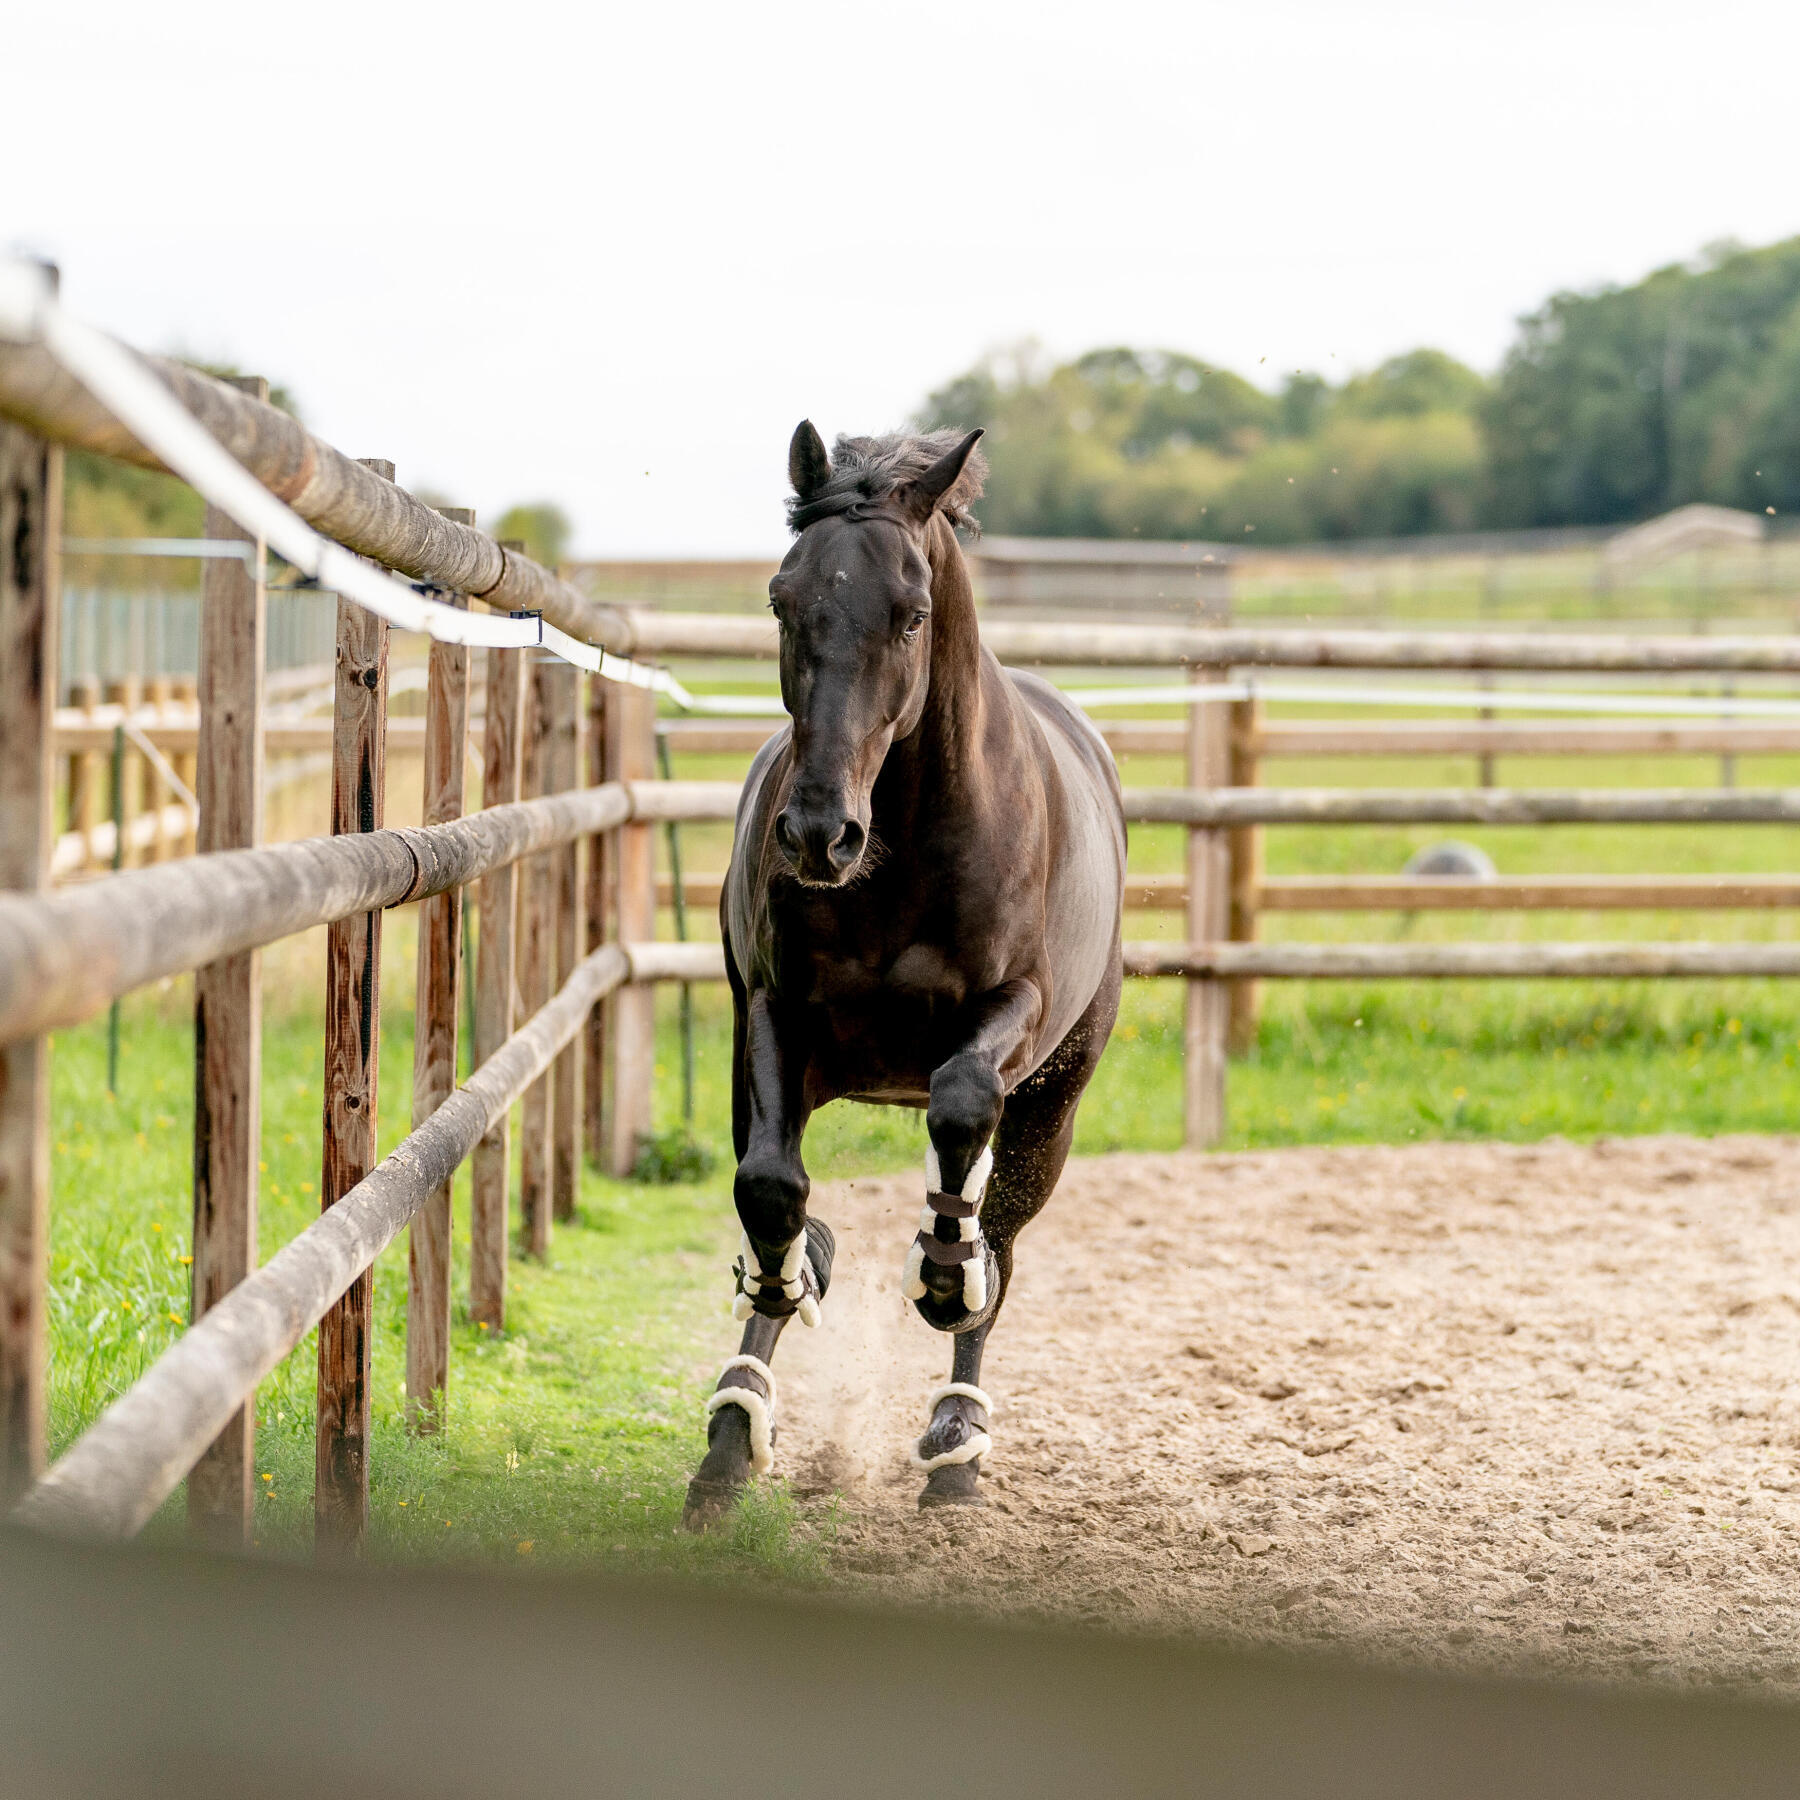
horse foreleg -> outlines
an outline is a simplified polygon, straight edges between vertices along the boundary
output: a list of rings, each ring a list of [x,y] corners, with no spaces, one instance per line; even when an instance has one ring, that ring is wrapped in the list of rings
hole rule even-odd
[[[705,1529],[728,1511],[752,1473],[767,1474],[772,1469],[778,1395],[769,1359],[790,1316],[815,1326],[829,1281],[834,1244],[828,1227],[805,1216],[810,1186],[799,1151],[806,1118],[803,1058],[787,1049],[768,995],[760,991],[748,996],[743,1022],[741,1067],[735,1072],[734,1111],[740,1155],[733,1192],[743,1231],[741,1253],[734,1267],[733,1315],[746,1322],[738,1353],[728,1360],[708,1404],[708,1450],[688,1489],[683,1521],[692,1529]]]
[[[977,1002],[966,1043],[932,1073],[927,1114],[926,1201],[904,1271],[903,1289],[927,1323],[942,1331],[969,1332],[988,1316],[998,1295],[994,1258],[981,1229],[981,1209],[994,1164],[991,1142],[1005,1105],[1004,1068],[1041,1014],[1042,1000],[1036,985],[1023,980],[1006,983]]]

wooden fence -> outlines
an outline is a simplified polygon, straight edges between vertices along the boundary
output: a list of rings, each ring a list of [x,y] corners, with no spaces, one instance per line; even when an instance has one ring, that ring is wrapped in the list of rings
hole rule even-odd
[[[266,596],[255,555],[209,561],[204,572],[199,677],[192,690],[81,692],[74,707],[56,707],[61,449],[71,442],[154,463],[33,349],[0,348],[0,763],[0,1167],[0,1497],[24,1496],[18,1516],[49,1528],[128,1535],[188,1476],[188,1515],[201,1536],[242,1542],[250,1520],[256,1382],[319,1325],[316,1512],[321,1545],[354,1546],[367,1518],[372,1261],[410,1227],[407,1419],[421,1433],[438,1428],[448,1379],[450,1175],[475,1158],[471,1310],[502,1323],[508,1254],[507,1119],[525,1101],[523,1244],[542,1253],[555,1216],[570,1216],[582,1147],[623,1173],[650,1126],[650,1000],[634,974],[629,933],[654,928],[648,838],[682,788],[626,780],[654,726],[651,696],[577,671],[512,648],[486,652],[482,809],[464,815],[472,657],[460,645],[431,646],[423,719],[388,722],[387,627],[357,607],[339,604],[331,719],[270,724],[266,717]],[[149,981],[185,971],[195,982],[195,1168],[191,1329],[46,1475],[43,1471],[49,1037]],[[266,405],[259,383],[225,384],[162,364],[163,379],[315,527],[467,605],[472,590],[503,612],[526,605],[588,639],[620,647],[627,625],[453,510],[431,511],[395,485],[390,465],[351,462]],[[260,1269],[255,1266],[262,947],[316,925],[328,928],[321,1218]],[[375,1139],[383,913],[403,902],[420,905],[412,1133],[378,1161]],[[273,748],[325,757],[332,782],[332,837],[262,848],[264,758]],[[420,827],[385,830],[386,754],[405,741],[423,756]],[[456,1088],[464,892],[478,915],[473,1077]],[[53,891],[59,856],[66,873],[107,864],[118,872]],[[242,536],[231,520],[209,509],[208,537]]]
[[[486,652],[481,811],[464,814],[471,653],[433,644],[418,740],[425,772],[420,827],[386,829],[387,627],[340,604],[330,737],[333,836],[259,847],[266,729],[261,555],[207,564],[197,691],[182,713],[138,724],[139,696],[121,692],[59,718],[56,643],[61,445],[155,462],[34,348],[0,351],[0,638],[0,1097],[0,1493],[23,1493],[20,1517],[56,1529],[129,1535],[189,1473],[189,1516],[204,1535],[241,1541],[249,1514],[255,1384],[319,1324],[316,1512],[321,1545],[354,1546],[367,1519],[371,1264],[409,1226],[408,1418],[423,1433],[440,1423],[448,1375],[449,1177],[472,1158],[470,1309],[478,1320],[503,1321],[508,1253],[508,1111],[522,1099],[521,1243],[540,1254],[571,1205],[581,1151],[625,1173],[650,1125],[655,981],[718,978],[718,944],[655,944],[654,825],[734,816],[737,783],[656,781],[654,699],[549,662],[509,648]],[[1136,893],[1184,910],[1186,942],[1127,946],[1131,974],[1185,979],[1188,1140],[1209,1143],[1221,1129],[1232,998],[1258,977],[1624,974],[1800,974],[1800,944],[1257,945],[1257,914],[1309,895],[1261,877],[1256,832],[1270,822],[1800,821],[1800,790],[1287,790],[1256,785],[1257,764],[1299,728],[1266,725],[1249,702],[1194,706],[1181,724],[1114,726],[1118,747],[1182,755],[1185,786],[1128,789],[1128,816],[1186,830],[1184,880]],[[196,975],[194,1322],[168,1354],[43,1475],[45,1248],[49,1193],[48,1037],[146,982],[190,970]],[[468,604],[535,609],[575,636],[635,656],[773,654],[771,622],[603,608],[453,511],[432,512],[395,485],[389,465],[351,462],[266,405],[259,391],[153,363],[160,376],[257,476],[337,541]],[[1012,662],[1186,667],[1201,682],[1239,666],[1800,673],[1800,644],[1777,639],[1605,638],[996,623],[987,641]],[[254,1267],[261,947],[318,925],[328,926],[322,1217],[262,1268]],[[166,757],[189,757],[199,857],[160,861],[52,892],[57,762],[94,756],[128,720]],[[374,1132],[383,911],[420,903],[412,1133],[378,1162]],[[479,922],[472,1078],[455,1087],[459,909],[470,897]],[[1655,727],[1659,749],[1726,743],[1728,727]],[[751,728],[682,725],[689,747],[741,747]],[[91,858],[90,765],[68,791]],[[1303,741],[1362,742],[1372,728],[1331,726]],[[1577,728],[1505,726],[1457,729],[1567,738]],[[1740,878],[1715,890],[1715,903],[1766,889]],[[231,536],[233,521],[209,512],[207,536]],[[1497,737],[1460,737],[1477,755]]]

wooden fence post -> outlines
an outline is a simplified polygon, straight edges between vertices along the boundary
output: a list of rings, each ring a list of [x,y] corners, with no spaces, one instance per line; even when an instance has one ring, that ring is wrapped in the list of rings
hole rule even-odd
[[[116,819],[117,837],[114,848],[114,867],[124,868],[144,859],[134,857],[131,841],[132,827],[141,810],[143,760],[128,737],[123,744],[120,784],[120,802]],[[122,707],[128,716],[138,708],[141,698],[141,682],[135,674],[108,681],[104,690],[107,703]]]
[[[54,712],[58,696],[57,639],[61,606],[62,450],[0,421],[0,772],[0,891],[47,889],[54,837]],[[0,1508],[42,1473],[45,1445],[45,1323],[50,1146],[50,1039],[42,1036],[0,1045]]]
[[[198,750],[178,752],[170,758],[177,774],[191,793],[198,797]],[[174,702],[185,712],[194,714],[198,705],[198,682],[182,678],[173,683]],[[193,827],[177,845],[177,854],[184,855],[198,853],[198,826]]]
[[[592,1009],[582,1036],[584,1130],[587,1155],[598,1168],[606,1166],[605,1121],[607,1007],[603,1004]],[[610,940],[613,922],[611,892],[615,859],[611,833],[601,833],[587,840],[584,889],[585,941],[590,951]],[[598,787],[607,779],[609,698],[618,686],[596,673],[588,679],[586,770],[589,783]]]
[[[93,832],[100,824],[106,808],[108,779],[105,752],[98,750],[89,750],[70,755],[69,766],[68,826],[83,835],[84,842],[83,865],[92,859]],[[71,703],[89,715],[89,721],[101,702],[101,683],[90,675],[75,681],[71,687]]]
[[[441,1430],[448,1381],[452,1226],[451,1181],[445,1180],[426,1201],[410,1224],[405,1413],[409,1428],[420,1435]],[[456,1089],[463,905],[462,888],[454,888],[419,903],[416,975],[412,1126],[418,1128]],[[429,646],[421,823],[429,827],[462,817],[465,808],[470,658],[467,646],[435,642]],[[458,523],[474,525],[473,510],[442,507],[445,516]],[[451,595],[451,603],[466,608],[467,596]]]
[[[1251,825],[1232,828],[1227,835],[1229,867],[1229,901],[1228,938],[1234,942],[1254,942],[1258,934],[1258,898],[1264,874],[1263,827]],[[1263,718],[1261,700],[1252,697],[1229,704],[1229,785],[1240,788],[1258,785],[1259,749]],[[1243,977],[1229,983],[1229,1049],[1240,1054],[1252,1048],[1257,1038],[1260,1008],[1260,984],[1253,979]]]
[[[554,908],[557,886],[554,852],[543,852],[523,860],[519,918],[518,992],[522,1016],[532,1017],[551,997],[554,960]],[[523,1248],[527,1254],[542,1258],[548,1251],[553,1203],[551,1162],[552,1082],[548,1070],[527,1089],[521,1105],[520,1192]],[[527,798],[550,792],[552,719],[556,701],[556,665],[540,652],[532,665],[528,689],[521,790]]]
[[[379,1037],[381,912],[353,916],[328,927],[321,1205],[328,1209],[370,1172],[376,1161]],[[359,1545],[367,1526],[372,1304],[372,1270],[366,1270],[322,1319],[319,1327],[315,1478],[315,1543],[321,1551],[351,1550]],[[379,830],[384,816],[388,625],[353,602],[338,600],[331,823],[333,834]],[[364,465],[393,480],[392,464],[365,460]]]
[[[607,1129],[606,1166],[611,1175],[629,1177],[653,1125],[655,990],[648,984],[622,986],[607,1000],[606,1043],[612,1064]],[[653,825],[631,822],[616,831],[617,886],[616,895],[617,936],[621,943],[654,939],[656,908]],[[617,683],[607,705],[607,779],[641,781],[655,776],[656,697],[646,689]]]
[[[573,1221],[579,1192],[582,1120],[579,1085],[583,1056],[580,1044],[571,1042],[556,1058],[551,1072],[552,1170],[553,1214],[557,1221]],[[572,789],[581,783],[581,671],[571,664],[556,664],[549,671],[553,700],[549,763],[551,792]],[[552,854],[555,925],[555,976],[550,989],[556,992],[570,978],[583,953],[579,842],[572,842]]]
[[[196,1322],[257,1267],[258,1170],[260,1152],[261,952],[252,949],[200,968],[194,976],[195,1084],[190,1319]],[[203,852],[255,847],[261,843],[264,776],[263,712],[266,656],[266,595],[263,574],[264,547],[218,508],[207,506],[203,529],[205,537],[251,543],[255,566],[232,557],[203,563],[199,655],[196,796],[201,806],[195,845]],[[255,1415],[253,1395],[190,1472],[187,1490],[188,1524],[196,1534],[220,1544],[242,1543],[252,1529]],[[267,382],[251,378],[235,384],[266,400]]]
[[[179,854],[179,843],[164,834],[164,809],[175,802],[177,797],[150,760],[145,757],[143,771],[146,811],[154,822],[155,831],[146,852],[146,862],[170,861]],[[166,675],[155,675],[145,681],[145,703],[156,710],[157,716],[152,730],[164,722],[172,700],[172,683]]]
[[[1229,1006],[1226,982],[1210,978],[1192,978],[1185,983],[1184,1055],[1184,1142],[1188,1148],[1207,1148],[1217,1143],[1224,1129],[1227,1038]],[[1190,943],[1221,941],[1228,931],[1230,878],[1225,830],[1190,827],[1187,836],[1187,936]],[[1189,705],[1186,735],[1186,778],[1190,789],[1223,786],[1229,771],[1229,717],[1224,704],[1196,703]],[[1220,682],[1224,672],[1208,666],[1190,669],[1190,679],[1196,684]]]
[[[495,1332],[504,1328],[508,1243],[510,1134],[509,1111],[503,1113],[473,1152],[471,1182],[470,1310],[473,1321]],[[473,1067],[479,1069],[512,1034],[515,995],[518,865],[511,864],[482,876],[477,889],[478,943]],[[520,799],[527,653],[521,649],[490,648],[486,660],[485,735],[482,801],[485,808]]]

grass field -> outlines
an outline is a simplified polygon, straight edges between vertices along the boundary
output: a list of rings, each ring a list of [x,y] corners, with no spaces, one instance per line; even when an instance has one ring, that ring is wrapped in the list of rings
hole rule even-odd
[[[675,1531],[682,1485],[702,1442],[700,1402],[734,1333],[724,1313],[735,1224],[729,1202],[726,995],[711,986],[696,990],[697,1134],[718,1159],[707,1180],[673,1188],[614,1182],[587,1171],[578,1223],[558,1230],[548,1264],[513,1259],[508,1332],[493,1338],[456,1316],[448,1430],[423,1442],[402,1431],[404,1243],[378,1264],[373,1553],[383,1557],[590,1558],[821,1580],[830,1507],[800,1506],[779,1486],[759,1490],[730,1536],[695,1543]],[[1800,1116],[1800,1012],[1781,982],[1266,984],[1260,1041],[1230,1072],[1230,1146],[1451,1137],[1789,1129]],[[55,1048],[51,1434],[61,1449],[180,1332],[187,1315],[192,1050],[185,983],[127,1002],[119,1096],[105,1094],[103,1022],[60,1035]],[[304,942],[269,954],[261,1245],[265,1257],[316,1215],[321,1092],[318,946]],[[1471,831],[1507,873],[1782,870],[1800,867],[1800,837],[1786,828],[1575,828]],[[1180,985],[1166,982],[1129,984],[1119,1028],[1080,1116],[1076,1152],[1174,1148],[1180,1139]],[[1786,914],[1274,915],[1269,935],[1317,938],[1792,936]],[[312,1342],[308,1340],[259,1395],[257,1542],[276,1553],[310,1545]],[[807,1143],[815,1177],[917,1165],[924,1145],[917,1114],[838,1106],[818,1116]],[[1434,831],[1319,829],[1269,833],[1271,873],[1394,872]],[[389,921],[381,1086],[382,1148],[404,1135],[410,1090],[411,918]],[[1716,762],[1666,759],[1632,768],[1524,762],[1502,768],[1509,785],[1710,784]],[[1292,783],[1466,783],[1468,767],[1436,763],[1274,766],[1267,779]],[[659,1128],[680,1123],[674,992],[661,995]],[[1149,872],[1179,866],[1178,831],[1134,832],[1133,866]],[[725,828],[691,827],[684,836],[689,870],[723,866]],[[1745,759],[1741,782],[1800,780],[1797,768]],[[1174,782],[1174,766],[1137,758],[1128,781]],[[1131,936],[1174,934],[1172,916],[1131,920]],[[742,767],[696,758],[678,773],[720,776]],[[458,1250],[466,1250],[466,1209],[459,1191]],[[156,1528],[178,1527],[178,1498]]]

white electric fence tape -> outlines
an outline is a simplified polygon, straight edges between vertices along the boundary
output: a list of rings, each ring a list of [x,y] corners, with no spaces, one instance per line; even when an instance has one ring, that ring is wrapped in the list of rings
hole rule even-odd
[[[0,260],[0,335],[18,342],[38,341],[172,471],[319,587],[351,599],[399,629],[421,632],[439,641],[479,647],[540,648],[604,678],[664,693],[690,711],[694,700],[672,675],[583,643],[536,616],[512,617],[463,610],[428,598],[312,529],[232,457],[126,349],[67,314],[57,302],[46,269],[27,260]]]

